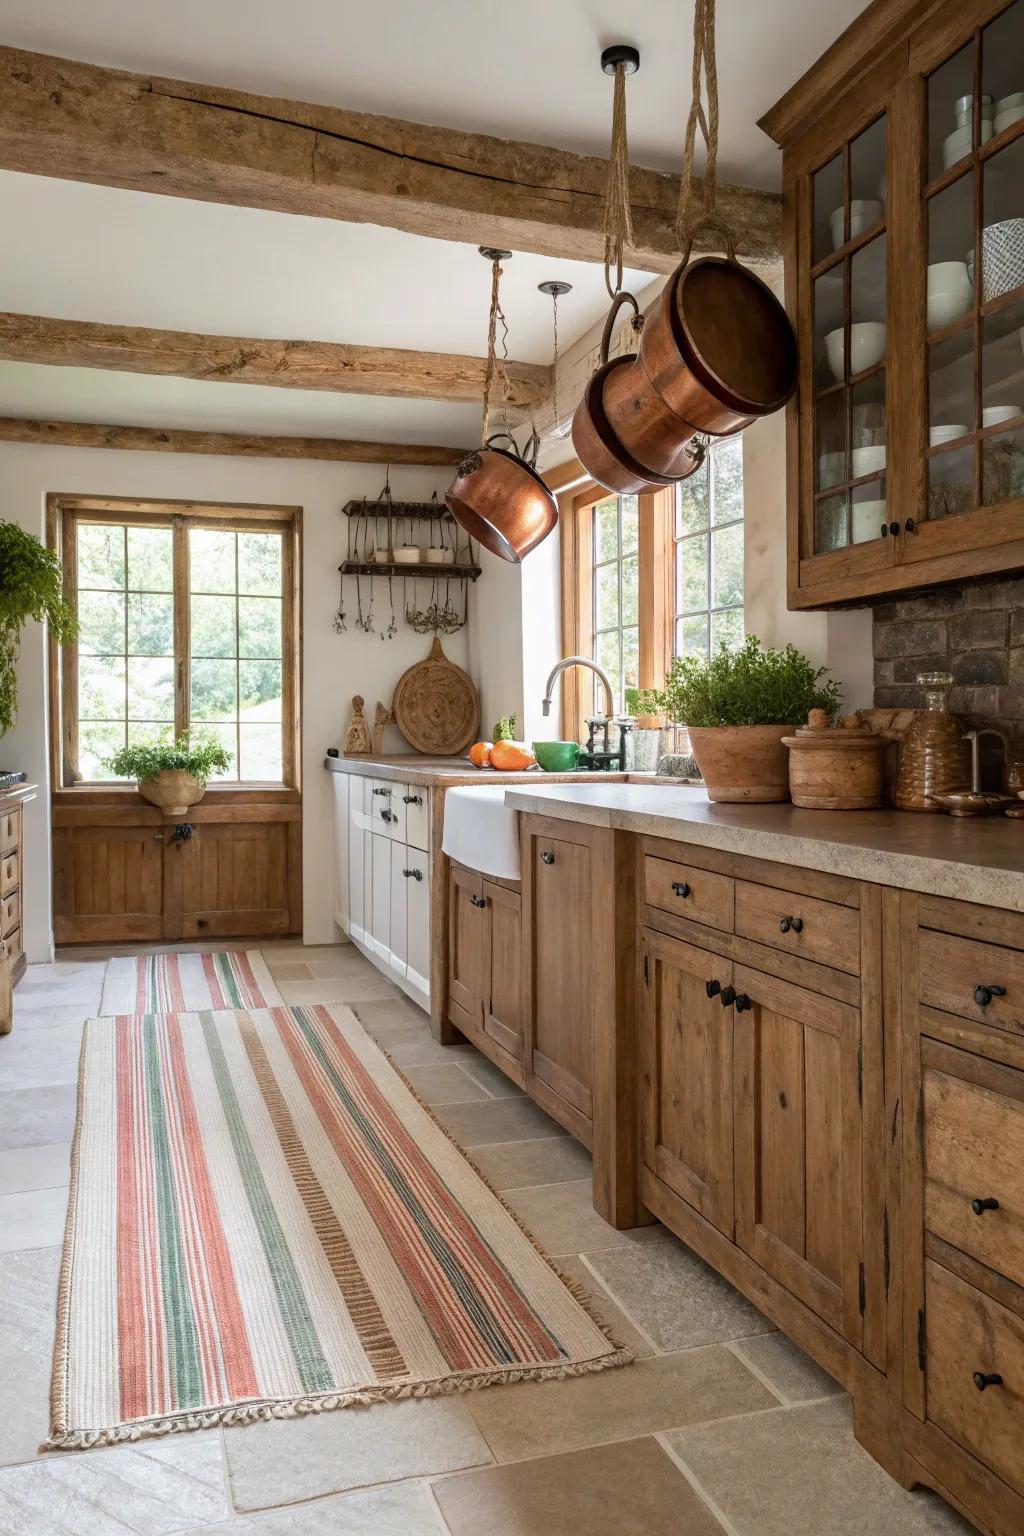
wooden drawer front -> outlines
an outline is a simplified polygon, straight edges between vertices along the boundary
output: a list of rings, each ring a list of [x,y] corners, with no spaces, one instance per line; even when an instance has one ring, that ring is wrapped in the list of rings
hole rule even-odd
[[[0,895],[5,895],[17,888],[20,884],[20,850],[16,849],[4,855],[0,861]]]
[[[973,1021],[986,1023],[1006,1030],[1024,1032],[1024,952],[922,929],[919,936],[919,998],[922,1003]]]
[[[23,952],[22,931],[20,925],[4,937],[7,945],[9,963],[13,967],[21,957]]]
[[[17,890],[0,900],[0,931],[4,937],[20,926],[21,922],[21,911],[20,894]]]
[[[644,859],[644,899],[648,905],[729,933],[733,932],[734,910],[734,882],[732,878],[678,862],[647,855]]]
[[[1017,1489],[1024,1489],[1024,1459],[1020,1453],[1024,1440],[1024,1319],[930,1259],[926,1264],[926,1382],[928,1418]],[[980,1391],[975,1374],[1001,1376],[1001,1382],[984,1385]]]
[[[736,931],[739,935],[856,975],[861,966],[860,939],[860,915],[857,909],[745,881],[736,881]]]
[[[0,854],[6,853],[19,846],[21,839],[21,808],[18,807],[0,816]]]
[[[924,1047],[923,1101],[925,1146],[925,1221],[930,1232],[1024,1287],[1024,1074],[926,1041]],[[997,1208],[971,1204],[998,1200]],[[983,1079],[972,1081],[961,1072]]]

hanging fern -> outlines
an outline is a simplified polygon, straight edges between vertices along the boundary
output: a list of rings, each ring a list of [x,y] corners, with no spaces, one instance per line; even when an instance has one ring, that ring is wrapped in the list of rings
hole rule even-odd
[[[59,644],[73,639],[78,630],[74,615],[64,599],[61,566],[57,556],[42,545],[39,540],[12,522],[0,522],[0,734],[5,734],[13,726],[17,710],[17,688],[16,669],[23,627],[30,620],[47,621]]]

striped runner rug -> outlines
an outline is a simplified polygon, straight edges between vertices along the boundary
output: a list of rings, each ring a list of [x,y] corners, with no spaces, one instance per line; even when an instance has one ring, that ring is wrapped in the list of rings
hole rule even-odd
[[[196,953],[150,953],[111,959],[107,965],[99,1011],[102,1016],[232,1008],[261,1008],[281,1005],[284,1001],[258,949],[243,951],[220,951]]]
[[[414,1396],[439,1395],[521,1378],[564,1377],[626,1363],[631,1356],[616,1346],[343,1005],[119,1016],[88,1021],[83,1046],[70,1199],[60,1283],[49,1449],[84,1447],[183,1430]]]

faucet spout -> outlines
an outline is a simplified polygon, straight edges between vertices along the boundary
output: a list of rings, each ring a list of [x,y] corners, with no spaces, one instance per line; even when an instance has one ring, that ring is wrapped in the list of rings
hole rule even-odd
[[[592,670],[600,680],[604,690],[606,706],[606,715],[610,720],[614,714],[614,702],[611,684],[607,673],[592,659],[580,656],[571,656],[558,662],[552,670],[548,678],[542,703],[542,712],[545,717],[549,715],[555,681],[562,672],[572,667],[581,666]]]

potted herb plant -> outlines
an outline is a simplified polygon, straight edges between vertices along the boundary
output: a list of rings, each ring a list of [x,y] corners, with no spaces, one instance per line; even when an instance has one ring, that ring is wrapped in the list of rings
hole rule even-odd
[[[39,540],[12,522],[0,522],[0,736],[12,728],[17,714],[17,685],[16,670],[22,631],[29,620],[48,621],[52,633],[60,644],[73,639],[77,630],[74,615],[64,599],[61,566],[57,556],[42,545]]]
[[[814,709],[824,709],[831,720],[838,711],[840,691],[835,680],[822,681],[827,668],[817,668],[791,644],[780,650],[764,649],[756,636],[748,636],[741,648],[730,650],[724,644],[710,657],[675,657],[664,689],[657,695],[670,720],[688,727],[691,746],[711,800],[734,802],[785,801],[788,797],[788,754],[781,740]]]
[[[135,778],[141,795],[168,815],[181,817],[205,795],[207,776],[215,770],[226,770],[230,764],[230,755],[221,743],[209,737],[191,738],[184,732],[177,740],[122,747],[109,761],[107,765],[117,777]]]
[[[638,772],[656,772],[663,748],[664,712],[656,690],[647,688],[626,687],[624,694],[626,713],[633,718],[634,724],[627,746],[628,759],[633,769]]]

